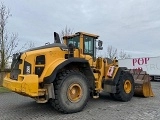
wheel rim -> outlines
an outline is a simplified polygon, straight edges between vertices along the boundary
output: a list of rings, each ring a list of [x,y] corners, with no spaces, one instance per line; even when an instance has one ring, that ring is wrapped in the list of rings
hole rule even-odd
[[[126,80],[124,84],[124,90],[126,93],[130,93],[132,88],[131,82],[128,80]]]
[[[80,85],[78,84],[71,84],[68,89],[67,93],[68,99],[72,102],[77,102],[81,99],[82,95],[82,89]]]

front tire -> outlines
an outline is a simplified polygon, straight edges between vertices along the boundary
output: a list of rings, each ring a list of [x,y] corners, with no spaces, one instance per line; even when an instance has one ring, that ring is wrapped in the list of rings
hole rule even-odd
[[[61,73],[59,73],[57,77],[55,83],[54,81],[55,93],[55,99],[52,100],[52,104],[56,110],[57,110],[64,113],[69,113],[78,112],[82,110],[86,105],[89,98],[89,92],[88,83],[86,77],[81,73],[77,71],[72,70],[68,70]]]
[[[123,71],[120,76],[119,80],[116,86],[116,93],[113,94],[113,93],[110,94],[112,98],[115,98],[113,99],[121,101],[125,102],[130,101],[134,94],[134,81],[133,77],[129,72]]]

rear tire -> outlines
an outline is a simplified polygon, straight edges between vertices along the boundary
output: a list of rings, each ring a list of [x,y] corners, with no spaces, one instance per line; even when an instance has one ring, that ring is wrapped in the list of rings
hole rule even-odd
[[[69,70],[68,70],[61,73],[59,73],[57,77],[55,83],[54,81],[55,93],[55,99],[52,100],[52,104],[56,110],[57,110],[63,113],[69,113],[78,112],[82,110],[86,105],[89,98],[89,92],[88,83],[86,77],[81,73],[77,71]]]
[[[111,93],[110,96],[115,99],[121,101],[125,102],[130,101],[134,94],[134,80],[131,74],[128,72],[123,71],[120,76],[119,80],[116,86],[116,92],[115,94]]]

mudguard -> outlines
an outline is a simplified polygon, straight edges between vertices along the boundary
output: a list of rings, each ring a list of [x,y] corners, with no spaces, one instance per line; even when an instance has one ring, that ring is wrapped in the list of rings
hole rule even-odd
[[[67,65],[73,63],[82,64],[85,69],[84,68],[84,72],[85,76],[91,81],[92,88],[93,87],[95,78],[93,73],[88,62],[88,61],[83,58],[70,58],[68,59],[62,59],[55,62],[50,66],[46,73],[46,75],[47,75],[49,76],[45,77],[43,83],[46,84],[52,83],[55,79],[58,72]]]

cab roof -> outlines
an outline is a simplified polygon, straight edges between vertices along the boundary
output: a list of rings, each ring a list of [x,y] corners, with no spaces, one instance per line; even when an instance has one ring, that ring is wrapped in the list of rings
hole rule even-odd
[[[84,32],[76,32],[75,34],[67,36],[62,37],[64,38],[68,38],[73,37],[78,35],[82,35],[80,34],[90,36],[96,38],[97,40],[99,36],[97,35]]]

